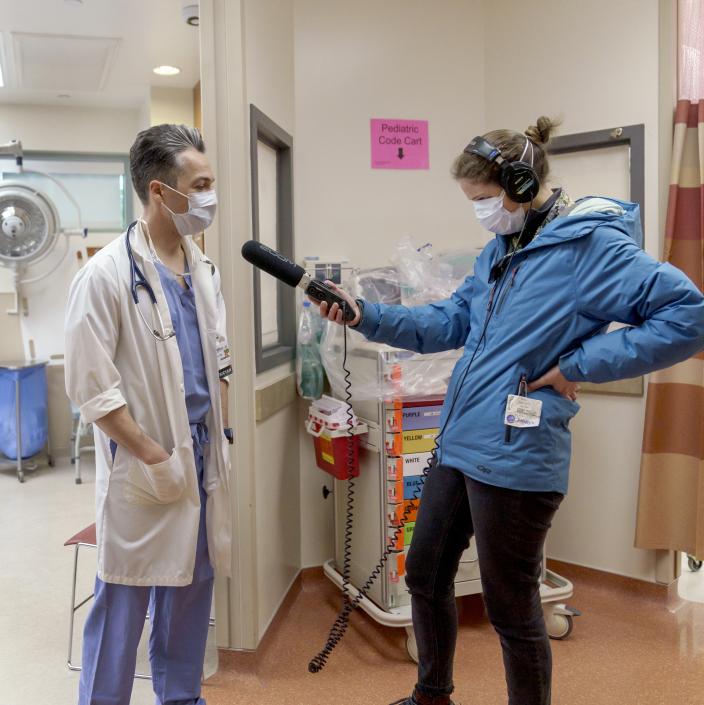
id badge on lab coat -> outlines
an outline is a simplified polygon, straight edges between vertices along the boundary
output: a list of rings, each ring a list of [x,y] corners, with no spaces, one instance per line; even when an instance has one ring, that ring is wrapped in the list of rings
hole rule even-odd
[[[221,379],[231,374],[233,370],[232,369],[230,350],[228,342],[223,336],[217,335],[216,338],[216,350],[219,372],[219,376]]]
[[[509,395],[507,401],[504,421],[506,425],[519,428],[531,428],[539,426],[542,412],[542,401],[519,395]]]

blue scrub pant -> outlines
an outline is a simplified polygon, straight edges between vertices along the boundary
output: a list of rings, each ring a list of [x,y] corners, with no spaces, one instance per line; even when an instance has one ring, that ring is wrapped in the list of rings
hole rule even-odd
[[[205,493],[202,488],[203,458],[203,426],[200,433],[194,433],[194,449],[201,491],[201,517],[194,583],[183,587],[143,587],[106,583],[96,577],[94,603],[85,623],[82,666],[78,705],[129,705],[136,664],[136,656],[148,608],[151,622],[149,654],[156,705],[205,705],[205,700],[200,697],[202,672],[211,610],[213,579],[208,557],[205,535]]]

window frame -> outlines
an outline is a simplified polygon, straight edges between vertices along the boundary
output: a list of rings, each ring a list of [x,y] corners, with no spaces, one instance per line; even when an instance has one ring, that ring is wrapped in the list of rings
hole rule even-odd
[[[629,199],[640,206],[641,224],[645,233],[644,207],[645,203],[645,124],[634,124],[626,126],[558,136],[551,139],[547,147],[548,155],[568,154],[585,151],[621,146],[625,146],[629,148],[630,164],[629,178],[630,188]]]
[[[122,153],[74,152],[35,150],[23,150],[23,161],[46,161],[91,162],[95,163],[106,162],[113,162],[123,164],[124,191],[125,195],[122,210],[122,224],[120,232],[124,232],[129,224],[134,220],[134,208],[129,156]],[[112,233],[118,231],[114,228],[97,228],[89,227],[89,233]],[[58,178],[53,172],[51,176]],[[32,171],[30,166],[27,171]]]
[[[260,141],[276,151],[277,215],[276,250],[290,260],[294,259],[293,202],[293,137],[254,105],[250,103],[250,149],[252,216],[252,238],[260,242],[259,223],[259,184],[258,145]],[[277,325],[279,336],[277,343],[265,346],[262,341],[261,294],[261,271],[254,267],[253,274],[255,345],[256,372],[261,373],[291,361],[295,356],[296,324],[296,309],[295,290],[277,280]]]

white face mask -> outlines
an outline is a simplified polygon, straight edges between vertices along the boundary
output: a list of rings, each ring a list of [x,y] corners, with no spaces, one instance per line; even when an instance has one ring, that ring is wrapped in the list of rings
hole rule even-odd
[[[489,231],[501,235],[514,233],[519,231],[523,225],[526,215],[525,211],[520,206],[513,211],[508,210],[503,206],[504,192],[498,195],[499,196],[473,201],[476,216],[480,224]]]
[[[195,235],[206,229],[212,224],[217,209],[217,198],[215,190],[184,194],[164,183],[163,185],[188,199],[189,207],[185,213],[175,213],[162,202],[165,208],[170,214],[176,228],[181,236]]]

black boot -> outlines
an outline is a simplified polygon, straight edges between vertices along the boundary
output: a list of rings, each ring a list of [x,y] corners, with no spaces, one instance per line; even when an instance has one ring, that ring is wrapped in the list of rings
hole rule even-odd
[[[449,696],[428,696],[420,693],[415,689],[413,693],[410,697],[391,703],[391,705],[454,705]]]

